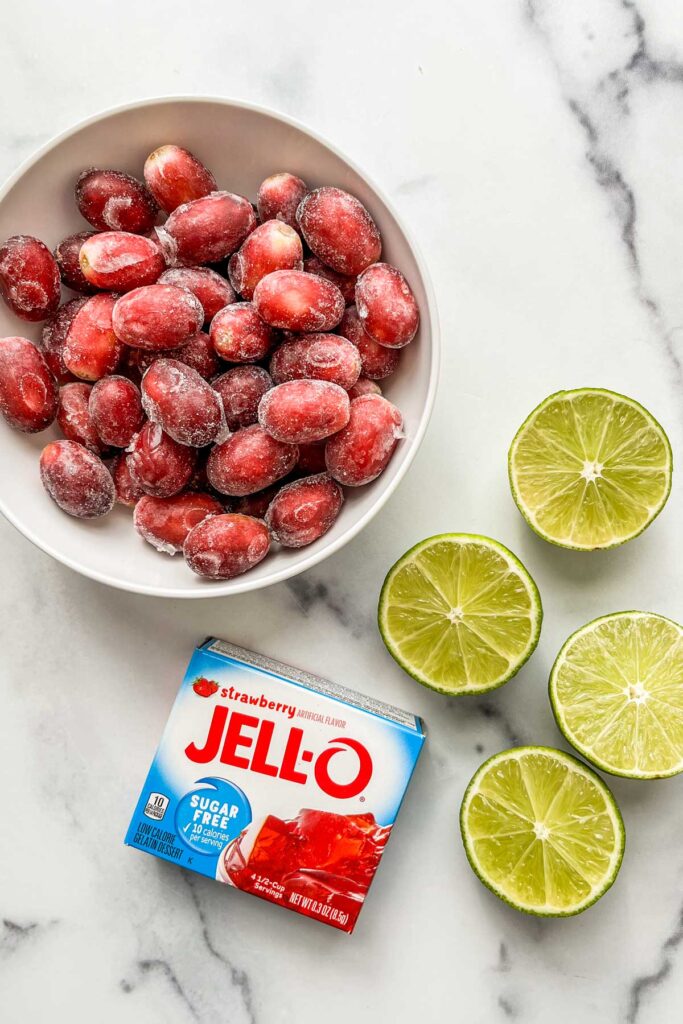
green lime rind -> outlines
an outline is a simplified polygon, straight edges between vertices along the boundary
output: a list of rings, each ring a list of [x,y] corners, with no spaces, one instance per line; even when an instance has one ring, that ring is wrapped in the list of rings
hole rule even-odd
[[[421,685],[447,696],[479,695],[497,689],[515,676],[532,655],[538,643],[543,617],[543,609],[538,587],[528,571],[516,555],[501,543],[483,535],[463,533],[445,533],[431,536],[415,544],[392,566],[385,578],[380,594],[378,606],[378,627],[385,646],[399,666]],[[488,685],[446,686],[440,685],[403,656],[392,636],[387,620],[391,585],[398,572],[432,544],[443,541],[484,545],[501,555],[515,571],[527,590],[533,612],[531,633],[527,645],[507,671]]]
[[[466,856],[472,870],[482,884],[501,900],[518,911],[534,917],[571,917],[580,914],[596,903],[614,884],[623,860],[626,837],[623,819],[615,799],[609,788],[596,772],[572,755],[551,747],[530,745],[509,749],[498,753],[487,759],[475,772],[466,789],[462,800],[459,818],[461,836]],[[481,867],[470,840],[467,820],[467,814],[473,798],[478,793],[478,784],[489,768],[510,758],[539,753],[551,755],[555,760],[567,765],[591,781],[604,799],[606,809],[612,822],[617,842],[611,854],[610,867],[600,885],[596,886],[587,898],[571,908],[543,907],[525,905],[514,899],[500,886],[487,877]]]
[[[673,454],[669,438],[660,423],[647,409],[634,399],[607,389],[586,387],[554,392],[532,410],[518,429],[512,441],[508,454],[508,477],[513,498],[518,509],[532,530],[542,539],[556,546],[571,550],[585,551],[606,550],[620,546],[642,534],[660,514],[666,503],[671,491],[673,467]],[[539,414],[544,409],[556,399],[581,395],[604,395],[614,401],[623,402],[639,411],[661,438],[667,455],[667,461],[664,467],[668,477],[666,490],[656,507],[637,529],[625,535],[616,536],[613,541],[601,544],[587,544],[571,543],[553,536],[539,527],[522,499],[515,481],[514,459],[518,445],[526,430]]]
[[[652,780],[670,778],[683,772],[683,748],[680,762],[671,769],[650,771],[628,770],[604,759],[595,753],[591,747],[581,742],[568,726],[557,691],[558,676],[564,663],[567,651],[574,646],[578,638],[593,631],[600,624],[622,618],[644,618],[658,620],[675,628],[683,636],[683,627],[674,620],[658,613],[627,610],[597,617],[573,632],[562,645],[551,670],[548,687],[550,702],[557,726],[568,743],[581,755],[597,768],[613,776],[638,780]],[[682,668],[681,687],[683,692],[683,655],[681,661]]]

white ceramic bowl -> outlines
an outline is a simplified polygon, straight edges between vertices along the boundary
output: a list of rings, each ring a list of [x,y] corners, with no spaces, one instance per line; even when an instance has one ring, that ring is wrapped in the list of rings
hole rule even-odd
[[[210,582],[193,575],[180,555],[172,559],[156,552],[132,530],[130,511],[117,506],[109,516],[93,521],[80,521],[60,512],[42,488],[38,468],[39,452],[56,433],[52,428],[38,435],[23,435],[0,422],[0,511],[30,540],[58,560],[89,577],[126,590],[167,597],[214,597],[260,588],[295,575],[323,560],[353,538],[382,507],[409,467],[422,440],[434,400],[438,367],[438,328],[434,298],[425,265],[385,197],[350,161],[309,130],[281,115],[240,102],[190,97],[146,101],[99,114],[54,139],[21,167],[0,192],[0,240],[20,232],[37,236],[53,248],[64,236],[87,227],[76,209],[73,195],[75,178],[84,167],[118,168],[140,177],[146,155],[162,143],[176,142],[197,153],[214,172],[219,186],[253,198],[261,180],[275,171],[290,170],[314,186],[330,183],[349,190],[366,204],[381,229],[385,259],[402,269],[416,294],[421,313],[421,328],[415,340],[403,353],[399,369],[382,390],[402,409],[407,432],[384,475],[367,487],[346,490],[346,501],[336,525],[320,541],[300,550],[275,550],[251,572],[230,581]],[[17,335],[39,340],[41,327],[20,321],[0,302],[0,336]]]

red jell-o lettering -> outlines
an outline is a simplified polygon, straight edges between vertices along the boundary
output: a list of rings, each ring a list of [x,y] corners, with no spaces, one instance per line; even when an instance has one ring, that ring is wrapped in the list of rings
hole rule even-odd
[[[50,370],[59,384],[70,382],[76,379],[66,366],[63,359],[63,350],[68,330],[77,313],[87,300],[83,297],[71,300],[63,305],[54,313],[48,319],[43,326],[40,348]]]
[[[87,299],[77,311],[68,328],[62,352],[63,361],[68,370],[80,379],[95,381],[115,371],[122,357],[123,345],[114,332],[112,320],[116,299],[111,294],[97,294]]]
[[[255,424],[237,431],[222,443],[214,446],[207,461],[207,476],[212,487],[219,493],[237,497],[259,492],[286,476],[295,468],[298,458],[298,450],[295,445],[285,444],[268,435],[259,425]]]
[[[82,272],[87,281],[95,287],[104,290],[123,292],[154,283],[165,268],[165,260],[158,246],[151,240],[143,236],[121,231],[108,231],[94,234],[84,241],[80,249],[79,260]]]
[[[377,380],[385,379],[394,372],[398,364],[400,356],[400,350],[381,345],[367,334],[355,305],[347,308],[337,329],[338,333],[352,342],[357,348],[360,356],[363,374],[370,379]]]
[[[231,368],[212,381],[212,386],[222,398],[228,429],[235,430],[256,423],[258,418],[258,405],[264,394],[274,385],[268,371],[258,366],[246,365]]]
[[[257,195],[257,208],[260,219],[263,223],[276,218],[296,230],[296,211],[301,201],[308,191],[306,183],[299,177],[288,172],[281,172],[272,175],[265,179],[259,187]]]
[[[66,384],[60,388],[57,416],[57,422],[62,433],[66,439],[78,442],[96,454],[100,454],[106,449],[106,445],[98,434],[89,411],[89,402],[92,386],[84,382],[75,382]]]
[[[113,480],[104,463],[93,453],[80,444],[69,440],[51,442],[44,448],[40,458],[40,472],[44,487],[59,507],[69,515],[79,518],[94,518],[109,513],[116,499]]]
[[[381,345],[393,348],[405,347],[414,337],[419,325],[419,310],[413,294],[403,274],[395,268],[385,263],[378,263],[368,268],[358,279],[355,292],[357,312],[368,335]]]
[[[164,271],[159,278],[157,283],[174,285],[191,291],[201,303],[204,311],[204,322],[209,323],[220,309],[236,300],[236,295],[232,285],[215,271],[207,267],[173,267]]]
[[[261,520],[238,514],[223,514],[208,517],[192,529],[186,539],[183,550],[187,564],[196,574],[211,579],[231,579],[251,569],[267,555],[270,547],[270,537],[268,529]]]
[[[220,440],[226,431],[225,417],[220,396],[199,373],[175,359],[161,358],[155,361],[146,372],[142,380],[142,402],[145,413],[152,422],[159,424],[168,435],[181,444],[199,448]]]
[[[60,242],[54,250],[54,254],[63,284],[83,295],[94,294],[98,289],[85,278],[80,263],[80,251],[84,242],[96,233],[93,231],[83,231],[68,236]]]
[[[153,350],[170,349],[181,346],[190,340],[203,324],[204,312],[198,299],[186,289],[164,284],[153,284],[132,290],[117,300],[113,312],[113,328],[120,341],[130,346]]]
[[[138,501],[145,493],[141,486],[131,478],[128,462],[128,454],[122,453],[114,459],[111,468],[112,479],[114,483],[117,503],[127,507],[134,507]]]
[[[326,463],[329,474],[340,483],[347,486],[361,486],[374,480],[386,467],[403,432],[403,421],[400,411],[383,397],[374,395],[365,395],[351,402],[349,423],[342,430],[328,441],[326,448]]]
[[[230,362],[254,362],[266,358],[275,343],[275,335],[272,329],[263,321],[252,302],[243,302],[230,304],[218,312],[211,323],[210,332],[211,341],[217,354],[223,359]]]
[[[324,263],[339,273],[349,276],[357,275],[370,265],[378,260],[381,253],[381,238],[376,225],[368,211],[356,197],[336,187],[324,186],[309,193],[302,201],[297,211],[297,221],[305,240],[314,254]]]
[[[184,204],[175,209],[158,233],[170,265],[191,266],[219,262],[237,250],[248,235],[256,226],[256,218],[251,204],[244,197],[225,191],[216,191],[204,197]]]
[[[220,502],[212,495],[189,491],[166,498],[160,498],[152,496],[143,496],[136,504],[133,519],[135,529],[149,543],[159,551],[169,554],[174,554],[181,550],[190,531],[208,516],[222,514],[224,509]]]
[[[334,525],[343,504],[343,494],[340,486],[324,473],[291,482],[282,487],[269,506],[265,518],[274,540],[278,541],[284,547],[297,548],[310,544],[321,537]]]
[[[284,342],[273,354],[270,364],[270,373],[275,383],[280,384],[290,380],[311,378],[330,381],[347,390],[355,384],[361,372],[361,360],[357,348],[348,340],[338,335],[317,333],[307,335]]]
[[[229,274],[232,285],[245,299],[251,300],[256,286],[261,279],[273,271],[290,269],[303,270],[303,249],[300,236],[295,230],[280,220],[271,220],[255,228],[243,243],[239,250],[229,260]]]
[[[56,260],[45,244],[34,236],[18,235],[6,240],[0,247],[0,295],[12,312],[23,320],[31,322],[43,321],[59,307],[61,282]]]
[[[120,448],[127,447],[142,425],[144,418],[139,390],[133,383],[123,376],[109,376],[98,381],[92,388],[89,398],[89,412],[97,433],[105,444]]]
[[[77,205],[83,217],[99,231],[113,230],[144,234],[153,228],[158,214],[157,204],[144,184],[133,177],[120,171],[91,168],[83,171],[77,180],[75,192]]]
[[[9,425],[28,434],[41,431],[54,421],[58,406],[58,397],[55,381],[42,354],[29,340],[21,337],[0,338],[0,412]]]
[[[330,267],[326,265],[316,257],[312,256],[304,260],[304,264],[303,268],[306,272],[322,277],[335,284],[341,291],[345,302],[347,306],[354,303],[355,295],[355,286],[357,278],[338,273]]]
[[[144,166],[144,176],[146,184],[158,204],[165,212],[170,213],[183,204],[203,197],[216,190],[216,182],[212,173],[188,150],[173,144],[167,144],[156,149],[148,156]]]
[[[166,434],[158,424],[148,422],[134,439],[130,446],[127,464],[131,477],[146,493],[159,497],[169,497],[182,491],[191,479],[195,467],[196,457],[195,449],[179,443]]]
[[[265,431],[279,441],[294,445],[300,443],[310,443],[327,437],[340,431],[349,421],[350,405],[346,390],[328,381],[312,380],[295,380],[276,386],[265,394],[260,403],[258,412],[259,422]]]
[[[316,275],[294,270],[280,270],[272,273],[261,279],[255,289],[253,298],[254,306],[263,320],[274,327],[297,332],[323,332],[331,330],[341,321],[345,306],[341,291],[332,283]]]

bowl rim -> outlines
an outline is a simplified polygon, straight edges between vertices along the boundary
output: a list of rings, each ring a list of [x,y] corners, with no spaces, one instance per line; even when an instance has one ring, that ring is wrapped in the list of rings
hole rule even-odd
[[[274,118],[300,131],[329,150],[356,173],[380,198],[392,216],[407,241],[420,273],[429,311],[431,330],[431,362],[425,403],[410,448],[394,478],[374,504],[334,542],[322,547],[295,565],[285,566],[264,580],[250,579],[249,573],[219,583],[213,582],[204,590],[189,591],[172,587],[141,583],[129,583],[81,563],[40,538],[8,509],[0,493],[0,513],[24,536],[42,551],[81,575],[119,590],[148,596],[189,599],[199,599],[225,597],[266,588],[307,571],[341,549],[361,532],[387,502],[407,473],[421,445],[434,408],[441,360],[440,328],[435,294],[430,274],[422,253],[412,234],[382,188],[352,159],[317,131],[295,118],[269,107],[236,98],[218,96],[170,94],[153,96],[109,107],[87,117],[53,136],[26,158],[0,187],[0,204],[24,174],[54,148],[82,130],[109,117],[137,109],[177,103],[215,103],[248,111]]]

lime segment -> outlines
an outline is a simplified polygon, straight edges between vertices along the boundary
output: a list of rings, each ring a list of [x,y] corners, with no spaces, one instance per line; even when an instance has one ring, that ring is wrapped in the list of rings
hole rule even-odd
[[[498,896],[520,911],[545,916],[566,916],[579,913],[597,900],[612,884],[618,872],[624,851],[624,831],[622,819],[611,792],[597,775],[578,760],[560,751],[542,747],[520,747],[497,754],[479,768],[468,786],[461,806],[460,825],[467,857],[476,875]]]
[[[385,580],[379,603],[379,628],[387,648],[399,664],[419,682],[449,695],[484,692],[501,685],[513,676],[534,650],[540,633],[542,610],[538,591],[531,577],[516,557],[505,546],[487,538],[466,534],[444,534],[429,538],[413,547],[392,567]]]
[[[550,676],[550,698],[558,725],[570,743],[594,764],[612,774],[641,779],[672,776],[683,771],[683,627],[655,613],[625,612],[606,616],[589,623],[569,638],[558,655]]]
[[[671,489],[672,459],[668,436],[650,413],[633,400],[606,390],[585,388],[553,394],[533,411],[515,435],[509,454],[509,477],[514,500],[533,529],[546,540],[564,547],[585,550],[614,547],[642,533],[662,509]]]

